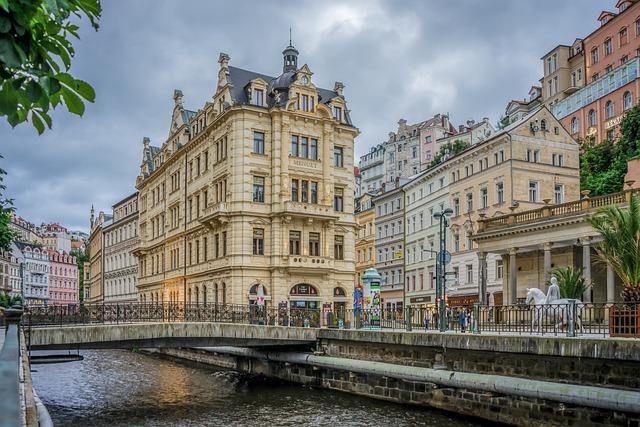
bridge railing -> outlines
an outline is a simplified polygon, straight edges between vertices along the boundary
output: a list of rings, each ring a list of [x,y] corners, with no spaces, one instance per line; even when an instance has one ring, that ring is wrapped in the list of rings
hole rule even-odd
[[[114,303],[58,306],[33,306],[27,308],[23,321],[29,326],[88,324],[110,324],[152,322],[210,322],[299,327],[316,327],[354,329],[440,330],[439,311],[434,307],[410,307],[406,309],[326,309],[284,308],[253,305],[168,303]],[[587,334],[640,337],[640,303],[592,304],[577,303],[535,306],[521,304],[493,306],[447,306],[445,313],[445,330],[459,332],[556,335],[567,334],[571,336]]]

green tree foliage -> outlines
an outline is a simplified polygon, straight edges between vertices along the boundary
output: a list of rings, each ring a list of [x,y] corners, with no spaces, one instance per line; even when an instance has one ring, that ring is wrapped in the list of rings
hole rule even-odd
[[[448,153],[450,157],[453,156],[466,149],[471,145],[461,140],[456,139],[452,142],[449,142],[441,146],[437,154],[436,154],[431,162],[429,167],[435,166],[441,163],[444,156]]]
[[[580,172],[581,184],[581,189],[591,191],[591,195],[599,195],[622,191],[624,186],[624,177],[627,172],[627,161],[640,155],[640,107],[636,106],[625,113],[620,125],[621,135],[616,142],[605,141],[598,143],[587,139],[581,143],[581,168]]]
[[[596,248],[600,259],[605,263],[609,263],[623,283],[622,297],[624,301],[635,301],[640,302],[640,202],[636,194],[632,194],[630,200],[628,208],[613,206],[602,208],[588,220],[594,228],[600,233],[603,240]]]
[[[560,267],[553,269],[552,274],[557,278],[560,291],[560,297],[563,298],[582,300],[583,294],[589,289],[590,285],[586,283],[583,276],[584,268],[582,267],[574,268],[569,266],[567,267]]]
[[[84,264],[89,261],[89,257],[85,252],[78,249],[74,249],[70,251],[70,255],[75,256],[79,272],[79,299],[81,303],[84,299]]]
[[[0,0],[0,117],[4,116],[12,127],[29,120],[40,135],[46,127],[52,128],[52,120],[48,111],[63,102],[71,113],[82,115],[85,109],[84,100],[94,102],[95,92],[89,84],[72,76],[69,72],[74,51],[70,36],[78,38],[79,27],[71,22],[72,16],[88,18],[93,28],[97,30],[101,11],[100,0]]]
[[[14,230],[9,227],[13,211],[12,200],[4,198],[2,194],[6,187],[3,182],[6,171],[0,168],[0,251],[9,251],[11,248],[11,244],[14,240],[16,236]]]

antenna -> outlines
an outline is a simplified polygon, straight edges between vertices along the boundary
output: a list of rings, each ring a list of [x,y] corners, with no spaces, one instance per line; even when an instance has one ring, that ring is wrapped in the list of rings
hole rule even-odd
[[[290,40],[289,45],[292,46],[292,30],[290,26],[289,30],[290,36]]]

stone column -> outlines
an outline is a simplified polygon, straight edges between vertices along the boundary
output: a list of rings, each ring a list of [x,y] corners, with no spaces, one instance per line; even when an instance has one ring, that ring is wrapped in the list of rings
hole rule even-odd
[[[612,267],[610,263],[607,263],[607,302],[609,303],[613,303],[615,299],[615,274]]]
[[[551,251],[552,243],[546,243],[543,245],[544,253],[544,279],[546,285],[549,281],[551,276]]]
[[[590,243],[591,239],[589,237],[581,238],[581,242],[583,251],[583,266],[584,270],[583,272],[583,276],[587,285],[591,284],[591,248]],[[583,293],[583,302],[591,302],[591,288]]]
[[[516,260],[517,248],[513,248],[509,250],[509,304],[516,304],[517,290],[517,262]]]
[[[488,303],[486,296],[487,292],[487,281],[486,256],[486,252],[478,252],[479,268],[479,286],[478,290],[479,294],[479,303],[485,305]]]

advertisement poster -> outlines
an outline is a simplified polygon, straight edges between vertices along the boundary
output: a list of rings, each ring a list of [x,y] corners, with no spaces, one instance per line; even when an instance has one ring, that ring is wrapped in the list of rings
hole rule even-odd
[[[380,319],[381,305],[380,286],[380,282],[376,281],[372,281],[370,284],[370,296],[371,300],[370,307],[370,312],[371,316],[370,321],[370,326],[373,328],[380,328],[381,324]]]

